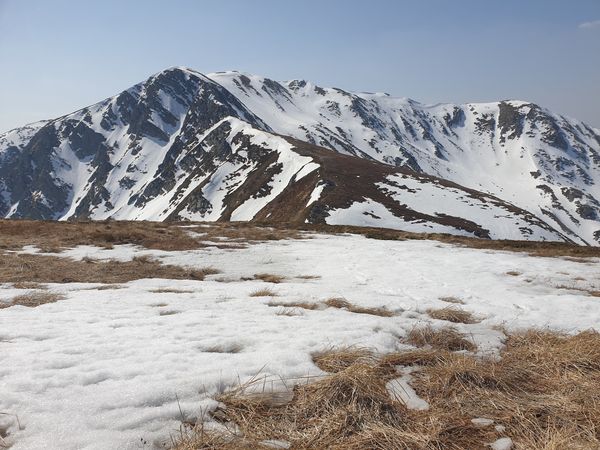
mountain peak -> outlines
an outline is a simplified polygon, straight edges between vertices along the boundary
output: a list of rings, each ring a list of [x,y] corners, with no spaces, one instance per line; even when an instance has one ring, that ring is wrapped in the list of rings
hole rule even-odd
[[[392,97],[387,94],[350,92],[337,88],[323,88],[303,79],[279,82],[269,78],[236,71],[203,74],[187,67],[169,67],[118,95],[49,122],[42,122],[0,134],[0,216],[67,220],[78,217],[164,220],[170,218],[201,220],[277,220],[357,224],[471,235],[490,238],[549,239],[591,244],[600,243],[600,135],[593,128],[518,99],[484,103],[424,105],[412,99]]]

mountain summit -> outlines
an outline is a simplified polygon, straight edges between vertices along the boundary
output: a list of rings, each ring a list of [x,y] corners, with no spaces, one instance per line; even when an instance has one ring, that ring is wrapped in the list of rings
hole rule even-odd
[[[284,82],[237,72],[201,73],[180,67],[167,69],[113,97],[60,118],[34,123],[0,135],[0,217],[66,220],[75,218],[143,220],[257,220],[378,226],[423,232],[441,232],[495,239],[557,240],[590,245],[600,244],[600,134],[590,126],[521,100],[490,103],[424,105],[415,101],[382,94],[354,93],[335,88],[323,88],[301,79]]]

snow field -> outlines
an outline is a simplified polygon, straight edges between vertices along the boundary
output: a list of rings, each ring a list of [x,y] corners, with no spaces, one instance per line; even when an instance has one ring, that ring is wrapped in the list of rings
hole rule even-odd
[[[333,346],[358,345],[385,352],[408,348],[400,340],[412,327],[428,324],[438,328],[451,324],[428,318],[427,309],[454,306],[439,299],[453,296],[465,302],[459,306],[482,319],[476,324],[452,324],[476,342],[481,353],[493,353],[501,347],[503,336],[496,326],[501,324],[510,330],[533,327],[548,327],[572,332],[597,327],[600,322],[600,300],[579,289],[598,290],[598,261],[532,257],[523,254],[461,248],[433,241],[380,241],[359,236],[306,234],[306,239],[273,241],[252,245],[244,249],[205,249],[175,252],[149,250],[125,245],[109,250],[84,245],[61,253],[66,257],[126,260],[147,254],[167,264],[217,268],[223,272],[201,281],[144,279],[101,290],[94,284],[49,284],[49,291],[64,293],[68,299],[34,308],[16,306],[0,309],[0,412],[13,415],[0,415],[0,430],[6,430],[15,450],[51,448],[72,449],[135,449],[168,442],[169,434],[177,434],[181,420],[194,420],[217,405],[212,396],[257,376],[266,376],[266,384],[323,373],[313,364],[310,354]],[[323,307],[313,310],[294,308],[293,315],[281,315],[282,308],[268,303],[320,302],[338,296],[363,307],[384,307],[396,314],[389,318]],[[279,285],[250,279],[255,273],[270,273],[287,277]],[[22,291],[5,284],[0,290],[0,301],[6,302]],[[253,297],[249,294],[264,287],[273,290],[277,297]],[[408,391],[407,398],[417,409],[427,407]],[[400,375],[399,388],[410,385],[409,373]],[[320,278],[298,278],[309,274]],[[152,292],[160,289],[180,292]]]

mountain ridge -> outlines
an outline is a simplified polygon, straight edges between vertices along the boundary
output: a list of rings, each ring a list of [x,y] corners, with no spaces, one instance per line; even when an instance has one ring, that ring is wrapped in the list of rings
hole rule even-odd
[[[298,213],[282,207],[283,212],[300,220],[364,222],[364,217],[371,217],[370,225],[410,229],[419,220],[440,228],[446,215],[477,223],[484,220],[480,237],[563,240],[596,245],[600,239],[600,190],[600,136],[589,125],[555,114],[528,102],[518,101],[457,105],[446,104],[424,105],[410,99],[393,97],[380,93],[352,93],[336,88],[323,88],[301,79],[282,82],[239,72],[223,72],[203,75],[189,68],[168,68],[110,98],[53,120],[41,121],[0,134],[0,216],[66,220],[79,217],[164,220],[174,217],[197,220],[250,220],[267,215],[260,212],[272,202],[308,174],[296,180],[299,160],[319,166],[311,155],[302,157],[290,142],[312,147],[313,156],[326,149],[398,170],[410,169],[400,189],[388,178],[362,183],[342,205],[343,214],[330,204],[304,205]],[[481,198],[498,199],[495,222],[484,218],[491,199],[475,207],[470,191],[479,192]],[[426,178],[426,195],[414,189],[418,177]],[[379,203],[362,194],[372,189],[375,184]],[[463,228],[450,226],[446,232],[476,234]],[[330,166],[346,164],[334,155],[327,159]],[[439,178],[459,186],[439,188]],[[512,206],[511,226],[503,216]],[[344,178],[329,167],[323,171]],[[525,230],[535,222],[536,231]],[[325,186],[329,179],[315,180]],[[364,171],[379,171],[371,165]],[[218,204],[227,198],[231,205]]]

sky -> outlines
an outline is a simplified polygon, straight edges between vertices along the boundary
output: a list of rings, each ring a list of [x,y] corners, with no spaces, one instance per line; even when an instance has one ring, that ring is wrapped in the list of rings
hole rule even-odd
[[[205,73],[223,70],[241,70],[278,80],[305,79],[326,87],[338,87],[353,91],[383,92],[428,103],[450,102],[457,103],[517,99],[530,101],[600,128],[600,0],[505,0],[501,1],[463,0],[304,0],[300,1],[272,0],[173,0],[167,1],[136,0],[0,0],[0,132],[38,120],[57,117],[109,97],[169,66],[186,66]]]

